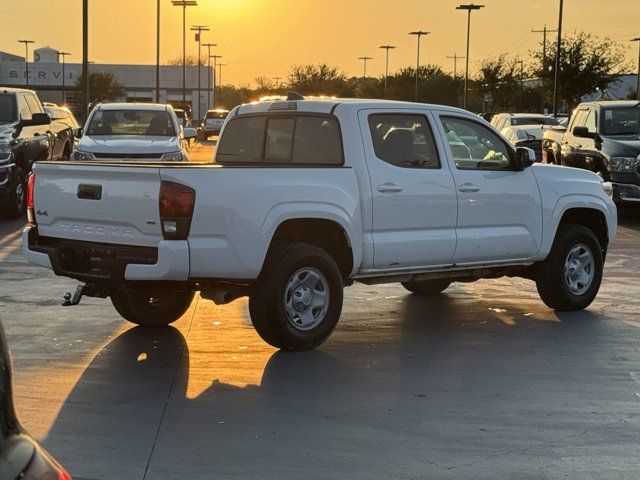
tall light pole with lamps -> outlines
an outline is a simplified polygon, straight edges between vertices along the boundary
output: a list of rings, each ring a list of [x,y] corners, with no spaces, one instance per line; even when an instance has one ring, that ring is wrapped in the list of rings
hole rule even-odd
[[[23,43],[25,46],[25,74],[26,86],[29,86],[29,58],[28,60],[29,52],[29,44],[33,44],[35,42],[32,40],[18,40],[19,43]]]
[[[462,10],[467,10],[467,32],[466,51],[466,55],[465,78],[464,82],[463,103],[463,108],[466,109],[467,107],[468,88],[469,66],[470,42],[471,11],[475,10],[479,10],[485,6],[483,5],[476,5],[472,3],[470,4],[464,4],[460,5],[455,9]]]
[[[564,0],[560,0],[559,5],[559,9],[558,32],[556,50],[555,65],[554,78],[553,101],[553,114],[556,118],[558,114],[559,92],[559,81],[560,61],[561,53],[562,31],[563,9]]]
[[[66,102],[66,79],[65,74],[66,76],[65,68],[66,62],[65,60],[66,56],[71,55],[69,52],[59,52],[59,56],[63,57],[62,58],[62,103],[65,104]]]
[[[637,82],[637,98],[639,102],[640,100],[640,37],[637,37],[631,40],[633,42],[638,42],[639,51],[638,52],[638,61]]]
[[[182,73],[182,77],[183,107],[186,113],[186,11],[187,7],[193,6],[197,6],[197,0],[172,0],[172,5],[174,6],[181,7],[183,11],[183,17],[182,21],[183,27],[183,38]]]
[[[219,105],[222,106],[222,78],[222,67],[228,65],[225,63],[218,63],[217,66],[219,73],[218,72],[219,90],[219,98],[218,96]]]
[[[213,59],[214,63],[213,74],[213,100],[212,105],[215,109],[218,99],[216,89],[217,81],[218,65],[217,63],[218,59],[222,58],[222,56],[218,55],[210,55],[210,59]]]
[[[211,47],[216,47],[219,45],[212,43],[207,43],[202,45],[207,48],[207,109],[211,108],[211,87],[212,89],[211,80]]]
[[[389,75],[389,51],[396,48],[395,46],[387,45],[383,45],[378,48],[386,50],[385,76],[384,85],[384,97],[387,98],[388,77]]]
[[[200,119],[201,115],[201,67],[202,63],[201,56],[201,48],[202,44],[201,41],[202,31],[209,31],[209,27],[204,25],[195,25],[197,26],[192,26],[190,30],[195,32],[195,39],[198,44],[198,60],[197,64],[198,68],[198,91],[197,114],[197,118]]]
[[[418,88],[419,78],[420,58],[420,54],[421,36],[425,36],[430,34],[430,32],[423,31],[419,30],[420,31],[413,31],[408,34],[417,37],[417,58],[415,76],[415,92],[414,101],[417,102],[418,100]]]
[[[363,68],[362,89],[362,96],[364,99],[365,95],[366,82],[367,72],[367,62],[372,59],[372,57],[364,56],[358,59],[363,61]]]

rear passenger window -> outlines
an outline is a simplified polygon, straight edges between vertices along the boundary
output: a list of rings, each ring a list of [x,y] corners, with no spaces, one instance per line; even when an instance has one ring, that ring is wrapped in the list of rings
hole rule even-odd
[[[230,121],[224,129],[216,155],[216,161],[221,164],[261,163],[266,164],[276,164],[337,166],[343,164],[342,144],[339,126],[335,118],[320,115],[270,116],[239,117]]]
[[[425,116],[419,115],[391,114],[371,114],[368,120],[375,153],[378,158],[395,166],[407,168],[440,168],[440,162],[434,139],[433,134]]]

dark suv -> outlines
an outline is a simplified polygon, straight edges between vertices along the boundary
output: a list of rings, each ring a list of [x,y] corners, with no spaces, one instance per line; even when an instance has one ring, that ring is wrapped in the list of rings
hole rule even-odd
[[[19,217],[25,210],[25,181],[34,161],[50,159],[52,141],[50,127],[51,120],[48,114],[44,112],[43,106],[34,91],[29,90],[1,87],[0,92],[0,216],[15,218]]]

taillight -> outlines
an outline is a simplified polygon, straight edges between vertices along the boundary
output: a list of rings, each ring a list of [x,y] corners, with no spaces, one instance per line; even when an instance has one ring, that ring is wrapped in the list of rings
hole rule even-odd
[[[30,225],[35,225],[36,221],[34,203],[35,174],[33,172],[29,174],[27,182],[27,197],[26,201],[27,207],[27,220]]]
[[[63,467],[58,467],[60,468],[59,472],[58,476],[59,475],[57,480],[72,480],[72,478],[69,474]]]
[[[167,181],[162,181],[160,186],[159,205],[162,232],[165,239],[176,240],[184,240],[188,238],[195,202],[195,190],[187,186],[178,183]]]

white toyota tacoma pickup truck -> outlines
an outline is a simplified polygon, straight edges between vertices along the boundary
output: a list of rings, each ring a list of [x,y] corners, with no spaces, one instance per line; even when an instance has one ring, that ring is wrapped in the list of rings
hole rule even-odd
[[[442,106],[382,101],[288,99],[240,106],[228,114],[213,164],[36,163],[28,194],[31,224],[23,233],[24,256],[31,262],[82,282],[73,296],[67,294],[66,304],[76,304],[83,295],[109,298],[122,317],[141,326],[169,325],[186,311],[196,291],[220,304],[248,295],[252,322],[263,340],[276,347],[295,350],[312,349],[328,338],[340,318],[344,287],[356,281],[366,283],[400,282],[410,291],[420,295],[440,294],[453,282],[469,282],[484,278],[518,276],[535,280],[542,300],[553,309],[576,310],[590,306],[600,287],[607,248],[616,234],[617,214],[609,186],[589,171],[534,164],[534,154],[527,148],[514,149],[492,126],[467,111]]]

